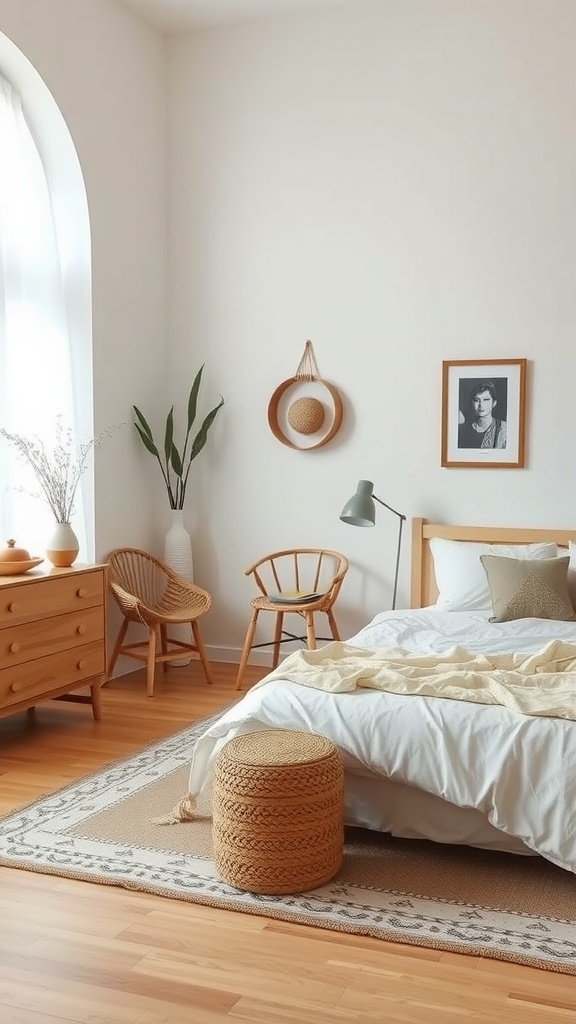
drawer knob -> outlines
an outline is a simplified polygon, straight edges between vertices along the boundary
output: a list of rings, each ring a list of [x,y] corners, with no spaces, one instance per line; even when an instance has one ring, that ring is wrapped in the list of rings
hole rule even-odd
[[[83,623],[77,627],[77,633],[80,635],[84,635],[86,632],[86,627]]]
[[[79,660],[77,663],[77,668],[78,670],[82,670],[85,666],[85,664],[86,664],[84,660]]]
[[[8,611],[11,612],[16,612],[18,607],[16,603],[13,602],[8,605]]]
[[[55,678],[51,676],[47,676],[38,681],[41,685],[43,692],[48,691],[56,682]],[[23,681],[15,681],[10,686],[10,692],[17,693],[26,690],[29,684]]]
[[[88,594],[88,590],[85,588],[79,588],[77,591],[77,596],[80,598],[86,597]]]
[[[16,643],[12,643],[10,646],[10,652],[15,653],[17,653],[20,649],[20,644]]]

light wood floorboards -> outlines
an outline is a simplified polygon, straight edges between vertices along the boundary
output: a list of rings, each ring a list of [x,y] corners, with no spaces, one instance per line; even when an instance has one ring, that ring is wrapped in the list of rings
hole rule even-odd
[[[576,978],[500,962],[398,945],[193,905],[104,885],[96,885],[22,871],[0,868],[0,1024],[230,1024],[241,1021],[262,1024],[510,1024],[557,1024],[576,1021]],[[154,699],[146,698],[143,670],[108,685],[103,692],[103,720],[95,724],[87,706],[54,702],[39,706],[32,717],[24,713],[0,721],[0,813],[5,813],[175,731],[233,701],[236,666],[213,664],[215,684],[207,687],[197,663],[158,674]],[[264,671],[248,668],[247,682],[254,682]]]

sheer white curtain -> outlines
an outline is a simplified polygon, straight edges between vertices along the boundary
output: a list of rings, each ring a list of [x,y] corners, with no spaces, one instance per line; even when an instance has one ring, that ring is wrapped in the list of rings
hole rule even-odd
[[[74,353],[70,351],[70,337],[64,276],[66,260],[46,169],[23,111],[20,96],[7,80],[0,76],[0,426],[12,432],[41,438],[48,446],[54,438],[57,417],[76,434],[74,419],[73,373]],[[47,505],[37,495],[40,489],[34,476],[4,439],[0,437],[0,545],[9,537],[16,538],[18,545],[29,549],[32,555],[43,555],[54,518]],[[80,542],[80,559],[87,557],[87,533],[80,487],[75,504],[73,526]]]

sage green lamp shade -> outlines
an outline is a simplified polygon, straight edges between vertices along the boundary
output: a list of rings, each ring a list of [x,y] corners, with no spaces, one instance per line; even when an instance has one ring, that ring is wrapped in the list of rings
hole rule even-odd
[[[341,521],[351,525],[363,527],[375,526],[375,505],[373,497],[373,482],[365,480],[360,480],[355,493],[346,503],[340,517]]]

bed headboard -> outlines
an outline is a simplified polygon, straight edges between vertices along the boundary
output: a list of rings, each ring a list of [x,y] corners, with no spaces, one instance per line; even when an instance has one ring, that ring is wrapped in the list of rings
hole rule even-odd
[[[413,518],[412,523],[411,577],[411,591],[410,606],[415,609],[435,603],[437,596],[437,591],[432,558],[429,545],[430,538],[437,537],[453,540],[483,542],[488,543],[525,544],[543,542],[553,542],[560,546],[567,547],[570,541],[576,542],[576,531],[547,529],[484,527],[461,526],[429,523],[425,518]]]

